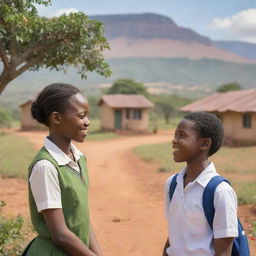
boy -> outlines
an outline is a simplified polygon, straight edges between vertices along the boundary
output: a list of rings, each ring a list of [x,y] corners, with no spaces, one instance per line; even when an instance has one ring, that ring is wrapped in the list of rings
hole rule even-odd
[[[218,175],[213,164],[207,159],[219,150],[224,140],[224,130],[221,122],[215,115],[204,112],[195,112],[185,115],[183,120],[177,126],[172,144],[174,149],[173,154],[175,162],[186,162],[186,167],[177,175],[177,185],[170,204],[169,193],[169,188],[173,175],[167,180],[165,193],[166,203],[166,217],[168,220],[168,231],[169,235],[163,251],[163,256],[230,256],[232,250],[233,238],[238,236],[237,217],[237,201],[236,194],[228,183],[222,182],[215,191],[214,200],[215,213],[213,223],[213,232],[210,227],[204,214],[202,203],[202,197],[204,189],[212,177]]]

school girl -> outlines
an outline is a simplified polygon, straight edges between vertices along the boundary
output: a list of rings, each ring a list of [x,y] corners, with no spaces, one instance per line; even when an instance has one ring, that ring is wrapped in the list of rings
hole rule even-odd
[[[68,84],[58,83],[46,86],[42,91],[32,105],[31,111],[32,115],[37,121],[46,125],[49,129],[49,135],[45,138],[44,145],[36,155],[29,168],[29,204],[32,223],[38,235],[26,248],[23,255],[30,256],[63,256],[67,255],[74,256],[104,256],[97,241],[90,219],[88,205],[88,175],[86,165],[86,157],[71,142],[83,142],[87,135],[88,127],[90,123],[88,119],[88,110],[89,106],[87,101],[76,87]]]

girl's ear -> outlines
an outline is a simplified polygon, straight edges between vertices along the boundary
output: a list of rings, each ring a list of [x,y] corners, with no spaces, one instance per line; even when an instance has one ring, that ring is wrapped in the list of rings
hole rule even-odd
[[[201,150],[204,151],[209,151],[210,147],[211,147],[212,141],[210,138],[204,138],[201,145]]]
[[[52,112],[49,118],[50,122],[51,123],[55,125],[60,125],[61,117],[60,113],[55,111],[56,112]]]

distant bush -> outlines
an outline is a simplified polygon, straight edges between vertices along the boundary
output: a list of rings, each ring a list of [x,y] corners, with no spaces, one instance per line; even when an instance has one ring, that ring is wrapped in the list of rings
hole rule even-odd
[[[0,108],[0,127],[10,128],[11,126],[12,120],[11,113],[7,110],[3,108]]]
[[[222,93],[225,92],[232,91],[241,90],[242,88],[242,87],[239,83],[235,82],[230,83],[224,84],[217,88],[217,91]]]
[[[2,208],[6,205],[4,201],[0,201],[0,256],[16,256],[21,255],[22,251],[24,247],[24,235],[22,232],[23,219],[19,214],[17,217],[13,218],[8,218],[2,215]]]

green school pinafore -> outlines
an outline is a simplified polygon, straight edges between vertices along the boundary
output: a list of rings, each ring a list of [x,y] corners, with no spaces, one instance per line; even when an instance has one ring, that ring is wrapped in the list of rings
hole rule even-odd
[[[62,207],[65,220],[67,227],[83,241],[89,247],[89,219],[88,196],[88,174],[86,166],[86,160],[84,156],[81,157],[78,162],[80,169],[81,176],[69,169],[67,165],[63,166],[59,166],[55,159],[51,156],[47,150],[43,147],[38,153],[32,162],[29,168],[29,177],[33,167],[36,162],[44,159],[50,161],[56,168],[58,172],[58,177],[60,186]],[[37,212],[36,204],[33,197],[30,186],[29,186],[29,202],[31,218],[32,223],[38,235],[26,249],[23,255],[30,256],[67,256],[67,254],[52,241],[47,227],[42,214]]]

